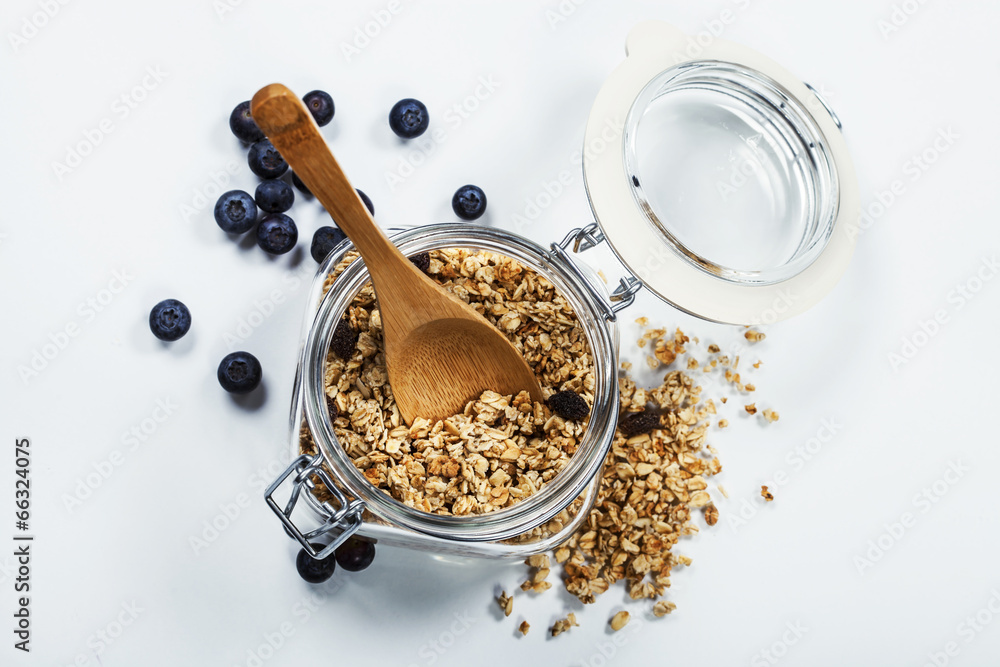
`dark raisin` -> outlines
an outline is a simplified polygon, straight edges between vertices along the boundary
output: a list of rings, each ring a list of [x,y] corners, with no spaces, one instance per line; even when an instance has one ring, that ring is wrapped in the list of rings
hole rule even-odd
[[[337,326],[332,337],[330,344],[331,351],[338,357],[346,361],[352,357],[355,349],[359,334],[350,324],[347,318],[343,318]]]
[[[429,252],[423,252],[409,257],[410,261],[424,273],[428,271],[430,264],[430,257]]]
[[[336,403],[335,399],[333,397],[327,396],[327,403],[330,422],[335,421],[339,415],[339,410]]]
[[[630,438],[637,435],[649,432],[660,425],[660,420],[658,415],[651,411],[647,410],[637,413],[631,413],[619,418],[618,427],[626,438]]]
[[[550,409],[563,418],[568,420],[579,421],[585,418],[589,413],[589,407],[584,399],[572,390],[564,390],[554,394],[547,399],[546,403]]]

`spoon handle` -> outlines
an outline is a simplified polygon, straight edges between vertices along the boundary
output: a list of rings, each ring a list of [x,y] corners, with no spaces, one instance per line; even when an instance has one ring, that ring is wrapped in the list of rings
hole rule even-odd
[[[301,100],[282,84],[271,84],[259,90],[251,100],[251,113],[258,126],[272,142],[282,156],[355,245],[373,274],[392,260],[397,260],[397,267],[410,264],[376,224],[327,145],[310,113]]]

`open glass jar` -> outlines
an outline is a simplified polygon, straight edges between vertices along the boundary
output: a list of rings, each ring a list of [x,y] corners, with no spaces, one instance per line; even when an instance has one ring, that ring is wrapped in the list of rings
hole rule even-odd
[[[438,224],[396,232],[391,238],[405,255],[446,248],[484,249],[517,260],[548,279],[573,307],[594,358],[595,391],[587,431],[566,467],[535,494],[507,508],[486,514],[456,516],[431,514],[407,506],[371,485],[338,442],[327,412],[325,386],[327,354],[337,322],[369,278],[362,261],[351,262],[324,296],[326,277],[352,247],[346,240],[322,264],[309,297],[317,309],[307,311],[290,422],[294,462],[268,489],[265,497],[290,534],[314,557],[326,557],[354,532],[396,545],[460,555],[522,558],[565,541],[585,519],[595,499],[601,470],[615,432],[618,407],[618,335],[616,314],[642,286],[681,310],[709,320],[742,324],[770,323],[802,311],[817,302],[836,283],[849,261],[855,239],[858,207],[857,184],[837,117],[814,91],[773,62],[746,48],[718,40],[704,47],[665,23],[647,22],[634,27],[627,39],[628,59],[613,72],[598,95],[586,129],[583,175],[596,221],[546,249],[514,233],[474,225]],[[573,254],[607,241],[624,266],[627,275],[611,293],[593,271],[576,262]],[[311,529],[303,530],[292,512],[305,504],[310,510]],[[316,445],[316,454],[300,454],[303,427]],[[328,492],[321,499],[315,492],[320,482]]]

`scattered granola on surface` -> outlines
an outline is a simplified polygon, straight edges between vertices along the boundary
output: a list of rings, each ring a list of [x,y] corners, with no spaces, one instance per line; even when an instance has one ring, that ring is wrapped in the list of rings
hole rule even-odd
[[[744,333],[745,339],[752,343],[763,341],[767,336],[763,333],[755,330],[749,329]]]
[[[456,249],[431,252],[427,272],[435,281],[471,304],[502,331],[522,353],[539,378],[547,398],[567,390],[575,395],[535,404],[526,393],[508,397],[488,391],[468,403],[461,414],[434,423],[417,419],[410,428],[404,424],[393,401],[384,362],[381,322],[370,283],[355,298],[344,318],[349,329],[338,340],[358,334],[352,350],[342,356],[330,351],[327,367],[327,393],[337,438],[370,483],[408,505],[428,512],[459,515],[495,511],[532,495],[562,469],[575,452],[589,420],[573,400],[577,395],[590,411],[594,390],[593,361],[585,336],[568,303],[547,280],[513,260],[491,253]],[[644,390],[626,375],[619,378],[619,425],[604,465],[595,504],[577,532],[552,552],[555,562],[562,565],[564,588],[587,604],[621,580],[632,599],[651,599],[653,615],[663,617],[676,607],[662,598],[674,566],[691,564],[690,558],[670,552],[680,537],[699,532],[691,518],[693,509],[702,509],[706,525],[716,525],[720,514],[707,490],[707,478],[720,472],[721,464],[705,437],[717,408],[684,370],[668,370],[660,386]],[[650,329],[638,340],[639,348],[651,343],[650,368],[677,367],[718,371],[740,391],[755,391],[753,384],[743,385],[735,365],[714,343],[708,349],[715,356],[703,366],[684,347],[691,340],[680,330]],[[531,569],[521,589],[538,593],[550,588],[551,556],[540,553],[525,560]],[[550,627],[552,637],[579,625],[573,612]],[[507,617],[512,612],[513,598],[504,591],[496,601]],[[622,611],[609,621],[615,631],[627,624],[629,613]],[[303,452],[316,451],[307,428],[303,427]],[[326,289],[356,255],[349,255],[328,279]],[[750,343],[764,339],[763,333],[748,330],[745,335]],[[778,413],[766,409],[764,418],[775,422]],[[518,628],[523,636],[530,627],[526,620]],[[756,414],[755,403],[743,409]]]
[[[531,568],[528,579],[520,585],[523,591],[541,592],[547,590],[551,587],[551,583],[546,580],[550,572],[550,559],[548,555],[544,554],[535,554],[525,560],[525,564]]]
[[[609,624],[613,631],[617,632],[627,625],[630,619],[630,615],[628,611],[619,611],[610,619]]]
[[[717,507],[711,503],[706,505],[703,511],[706,524],[710,526],[713,526],[718,522],[719,514]]]
[[[431,250],[427,274],[447,290],[470,304],[508,337],[535,372],[546,395],[561,396],[552,406],[532,401],[526,392],[508,397],[489,390],[467,404],[461,414],[435,422],[418,418],[408,428],[398,412],[388,383],[380,317],[371,283],[364,287],[345,313],[338,345],[328,356],[326,382],[336,438],[371,484],[405,504],[428,513],[462,515],[486,513],[508,507],[535,493],[565,467],[586,431],[595,384],[592,356],[584,333],[567,300],[542,276],[515,260],[494,253],[463,249]],[[350,252],[326,281],[326,290],[358,254]],[[303,428],[303,451],[316,451],[307,428]]]
[[[676,605],[670,601],[660,600],[653,605],[653,614],[659,618],[669,614],[676,609]]]
[[[570,612],[564,619],[560,619],[556,621],[550,630],[552,636],[555,637],[562,633],[567,631],[574,626],[579,626],[574,613]]]
[[[512,612],[513,606],[513,597],[506,594],[506,591],[502,591],[500,596],[496,598],[499,606],[504,613],[505,616],[509,617]]]
[[[714,448],[705,441],[711,415],[717,414],[717,405],[710,399],[702,400],[700,387],[695,386],[691,376],[681,370],[669,370],[659,388],[641,389],[627,375],[619,378],[619,424],[605,464],[595,504],[586,520],[572,537],[553,551],[555,562],[563,565],[565,589],[588,604],[617,581],[623,581],[631,599],[654,599],[653,616],[664,617],[676,608],[674,603],[660,599],[669,585],[672,567],[691,564],[691,558],[670,552],[680,537],[699,532],[691,520],[692,510],[701,508],[708,527],[718,524],[719,510],[708,493],[706,479],[722,470]],[[690,339],[678,329],[672,334],[665,329],[650,329],[636,342],[641,349],[651,342],[654,350],[660,349],[664,359],[650,357],[650,365],[666,364],[667,350],[674,355],[671,362],[688,353],[684,346]],[[706,348],[715,357],[704,367],[705,373],[717,369],[726,382],[741,391],[756,389],[753,385],[740,385],[740,375],[732,372],[740,357],[731,361],[714,343]],[[692,356],[679,365],[693,371],[702,365]],[[541,561],[535,555],[525,562],[536,569]],[[744,406],[747,413],[756,413],[755,404]],[[718,427],[728,427],[728,419],[719,419]],[[719,484],[719,493],[728,499],[728,492]]]
[[[526,581],[521,584],[521,589],[525,591],[542,592],[551,588],[551,583],[546,580],[550,572],[550,560],[548,555],[544,554],[535,554],[525,560],[525,564],[532,568]]]
[[[769,491],[769,487],[765,485],[762,485],[761,490],[761,495],[767,502],[771,502],[774,498],[773,494]]]
[[[522,636],[527,634],[530,628],[530,624],[526,621],[522,621],[518,628],[518,629]]]
[[[669,585],[672,566],[685,561],[669,552],[680,536],[696,533],[697,529],[690,521],[692,509],[706,507],[711,502],[705,478],[720,472],[721,464],[704,448],[709,416],[713,410],[701,401],[701,391],[683,371],[669,371],[660,387],[649,390],[638,388],[632,380],[624,377],[619,379],[620,413],[624,417],[653,408],[660,413],[658,423],[648,432],[627,437],[619,428],[606,461],[596,503],[585,523],[556,553],[556,561],[564,564],[566,589],[585,603],[590,603],[617,581],[624,581],[631,598],[658,599]],[[673,336],[673,342],[688,339],[678,331]]]

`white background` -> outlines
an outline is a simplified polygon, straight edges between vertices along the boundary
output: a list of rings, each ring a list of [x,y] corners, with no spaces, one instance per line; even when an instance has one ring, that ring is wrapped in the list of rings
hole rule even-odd
[[[37,0],[8,0],[2,9],[4,122],[0,264],[2,321],[0,540],[13,535],[13,442],[30,437],[33,475],[32,654],[12,649],[13,558],[0,547],[0,665],[250,665],[270,634],[292,630],[262,664],[605,664],[671,664],[780,665],[925,665],[995,665],[1000,654],[1000,617],[982,611],[980,631],[964,623],[991,602],[999,610],[996,400],[995,356],[1000,280],[988,280],[960,307],[955,286],[971,283],[999,247],[996,4],[909,1],[888,35],[894,5],[889,1],[805,3],[788,0],[648,2],[542,2],[406,2],[350,61],[342,51],[387,3],[235,2],[223,14],[211,1],[67,3],[46,20]],[[486,224],[505,227],[565,169],[573,181],[522,233],[545,243],[592,219],[574,157],[591,103],[605,76],[622,60],[626,31],[642,18],[666,19],[692,34],[714,27],[726,8],[725,38],[757,48],[824,92],[843,120],[866,208],[899,180],[894,202],[875,211],[844,280],[821,304],[800,318],[767,328],[768,340],[744,353],[742,368],[759,356],[756,403],[782,414],[773,426],[740,415],[741,397],[729,402],[730,430],[710,434],[724,465],[720,524],[679,544],[694,564],[676,570],[667,597],[679,606],[673,616],[655,620],[618,585],[587,608],[556,588],[537,598],[517,592],[511,618],[499,617],[492,595],[516,587],[526,571],[520,563],[452,561],[385,547],[364,574],[339,573],[324,587],[325,601],[304,612],[311,589],[294,572],[295,549],[261,499],[260,487],[285,453],[287,414],[311,257],[272,258],[226,239],[212,220],[213,176],[235,163],[231,186],[251,190],[257,183],[226,123],[231,108],[266,83],[281,81],[300,92],[322,87],[336,98],[336,119],[323,130],[352,179],[373,198],[383,226],[451,220],[450,195],[465,182],[480,184],[490,197]],[[275,289],[283,301],[241,345],[263,361],[266,391],[239,403],[219,388],[214,373],[230,335]],[[423,99],[447,139],[422,156],[395,139],[385,123],[389,106],[407,95]],[[646,298],[630,312],[700,337],[728,348],[740,341],[739,329],[700,323]],[[149,307],[170,296],[189,304],[195,323],[185,340],[163,347],[147,330]],[[113,130],[62,179],[53,167],[107,118]],[[79,329],[34,377],[18,372],[69,324]],[[316,201],[296,202],[302,250],[325,217]],[[197,553],[190,541],[240,499],[247,507]],[[500,84],[465,120],[446,111],[475,92],[480,76]],[[836,434],[803,466],[787,458],[819,434],[824,420],[836,422]],[[158,399],[177,406],[136,448],[123,435],[153,417]],[[142,84],[148,67],[166,73],[125,116],[119,98]],[[606,621],[617,609],[629,609],[634,620],[611,645]],[[581,626],[553,640],[544,629],[572,609]],[[385,179],[406,159],[423,163],[393,190]],[[627,357],[641,364],[633,327],[623,332]],[[910,360],[893,366],[905,339],[922,344]],[[947,318],[932,337],[917,334],[938,310]],[[116,270],[131,277],[119,294],[105,292]],[[93,475],[117,450],[119,463],[105,480]],[[119,635],[122,604],[142,609]],[[885,531],[908,511],[913,523],[895,537]],[[770,481],[776,500],[761,508],[758,487]],[[968,468],[952,485],[942,481],[952,463]],[[880,539],[886,552],[867,568],[864,559]],[[938,481],[935,503],[914,499]],[[522,617],[533,625],[525,639],[514,635]],[[925,153],[934,162],[921,171],[911,159]],[[91,315],[87,299],[106,301]]]

